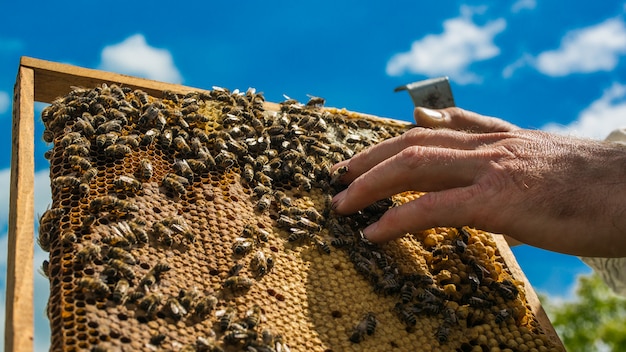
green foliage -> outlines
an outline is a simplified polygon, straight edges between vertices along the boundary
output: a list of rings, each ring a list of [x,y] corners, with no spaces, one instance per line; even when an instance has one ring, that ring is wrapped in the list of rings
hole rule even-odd
[[[598,275],[593,274],[579,277],[575,300],[560,302],[552,302],[545,296],[541,296],[544,307],[567,350],[571,352],[584,351],[597,351],[601,350],[620,351],[626,351],[626,297],[616,295],[606,285]]]

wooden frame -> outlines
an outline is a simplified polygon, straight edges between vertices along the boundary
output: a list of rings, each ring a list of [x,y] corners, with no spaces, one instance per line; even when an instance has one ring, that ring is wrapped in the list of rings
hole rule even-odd
[[[34,101],[50,103],[58,97],[66,95],[72,90],[71,86],[92,87],[105,83],[110,84],[115,83],[135,89],[140,89],[155,97],[161,97],[164,90],[180,93],[185,93],[202,89],[167,83],[47,61],[28,57],[21,57],[14,90],[13,102],[12,147],[9,218],[5,339],[4,351],[32,351],[34,332],[33,303],[34,207]],[[514,276],[524,282],[527,301],[548,337],[560,348],[565,349],[545,313],[535,292],[521,269],[503,236],[493,235],[498,249]],[[265,108],[275,110],[279,105],[267,102]]]

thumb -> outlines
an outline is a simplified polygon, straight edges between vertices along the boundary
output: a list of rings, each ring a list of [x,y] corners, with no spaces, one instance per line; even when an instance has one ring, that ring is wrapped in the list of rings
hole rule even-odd
[[[414,111],[414,117],[418,126],[433,128],[447,128],[457,130],[461,130],[478,133],[503,132],[519,129],[517,126],[498,118],[485,116],[455,107],[437,110],[430,109],[422,107],[417,107]]]

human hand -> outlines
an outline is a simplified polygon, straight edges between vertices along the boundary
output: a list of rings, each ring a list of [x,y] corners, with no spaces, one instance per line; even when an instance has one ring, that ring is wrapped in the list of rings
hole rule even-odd
[[[333,167],[349,166],[341,181],[349,184],[348,188],[336,195],[333,200],[335,211],[341,214],[353,213],[376,201],[404,191],[429,192],[420,198],[389,210],[375,223],[363,230],[366,237],[374,242],[384,242],[409,233],[439,226],[471,226],[497,233],[505,233],[522,242],[549,250],[584,256],[626,256],[626,163],[626,148],[617,144],[560,136],[544,132],[519,129],[508,123],[455,108],[440,110],[442,118],[429,121],[428,115],[437,114],[432,110],[416,109],[416,121],[430,127],[448,127],[470,129],[480,133],[471,133],[447,129],[414,128],[401,135],[378,144]]]

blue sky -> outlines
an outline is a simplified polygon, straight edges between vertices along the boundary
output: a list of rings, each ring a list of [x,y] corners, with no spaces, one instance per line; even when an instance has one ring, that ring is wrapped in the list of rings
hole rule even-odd
[[[0,17],[0,129],[8,134],[0,142],[0,204],[0,327],[3,331],[10,154],[11,98],[20,56],[27,56],[205,88],[215,85],[235,89],[257,88],[271,101],[281,101],[284,94],[299,100],[307,100],[307,93],[326,98],[326,105],[409,121],[412,117],[411,101],[406,93],[393,93],[394,87],[417,80],[444,75],[450,76],[457,105],[488,115],[497,116],[524,127],[602,140],[612,129],[626,125],[626,4],[620,1],[573,2],[524,0],[510,1],[487,1],[331,1],[305,2],[285,1],[263,2],[139,2],[33,1],[26,7],[15,2],[3,2]],[[555,297],[568,297],[576,275],[590,271],[579,259],[522,246],[514,249],[521,266],[536,289]],[[42,214],[50,200],[47,165],[42,156],[47,147],[40,141],[37,145],[36,213]],[[38,298],[35,309],[37,349],[45,349],[48,341],[47,322],[44,314],[46,282],[35,273],[35,285]],[[36,250],[36,267],[46,254]],[[37,104],[36,117],[43,105]]]

